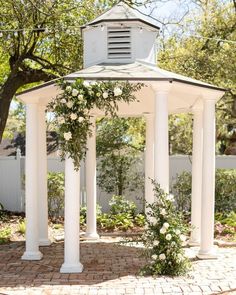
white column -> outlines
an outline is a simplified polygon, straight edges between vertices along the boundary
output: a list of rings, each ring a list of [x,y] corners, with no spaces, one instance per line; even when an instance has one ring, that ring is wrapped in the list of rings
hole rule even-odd
[[[26,249],[22,257],[23,260],[39,260],[42,258],[42,254],[39,250],[39,227],[38,220],[39,222],[38,209],[38,162],[37,157],[39,148],[38,147],[38,123],[37,125],[38,117],[38,108],[37,104],[27,104],[26,107],[26,155],[25,178],[25,188],[26,210]]]
[[[200,238],[201,216],[201,206],[202,184],[202,149],[203,131],[202,127],[203,123],[203,117],[201,109],[197,109],[193,111],[194,116],[193,125],[193,139],[192,162],[192,184],[191,207],[191,224],[193,228],[191,234],[189,244],[192,245],[200,245]]]
[[[215,258],[215,252],[213,247],[214,237],[214,214],[215,192],[215,100],[204,100],[203,123],[203,164],[202,187],[202,193],[201,216],[201,236],[200,249],[198,257],[203,259],[206,258]]]
[[[92,134],[90,138],[89,136],[87,142],[86,165],[86,203],[87,207],[86,220],[86,233],[85,237],[88,239],[98,239],[99,237],[97,233],[96,207],[97,194],[96,187],[96,118],[92,116],[91,121],[92,125],[91,128]]]
[[[48,209],[47,186],[47,156],[46,133],[46,123],[45,110],[45,106],[39,106],[38,109],[38,147],[39,145],[38,154],[38,201],[39,207],[38,205],[40,219],[39,220],[39,246],[47,246],[51,244],[51,242],[48,237]]]
[[[83,271],[83,266],[80,262],[80,238],[79,234],[80,230],[80,171],[75,171],[73,161],[70,157],[66,157],[65,162],[65,206],[64,219],[65,217],[64,228],[65,235],[64,242],[64,262],[61,267],[60,272],[63,273],[79,273]]]
[[[154,179],[154,114],[145,114],[146,122],[146,135],[145,156],[145,201],[149,204],[153,203],[154,201],[154,196],[153,187],[150,179]]]
[[[154,173],[155,179],[160,185],[163,190],[168,193],[169,191],[169,149],[168,126],[168,91],[156,91],[155,94],[155,134],[154,157]]]

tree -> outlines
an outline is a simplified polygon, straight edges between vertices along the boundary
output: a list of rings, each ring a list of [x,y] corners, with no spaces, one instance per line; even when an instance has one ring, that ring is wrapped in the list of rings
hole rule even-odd
[[[168,39],[164,44],[163,49],[159,55],[159,64],[163,67],[169,70],[201,80],[229,89],[222,100],[217,103],[217,149],[219,153],[224,153],[230,150],[230,147],[235,140],[236,136],[236,77],[235,72],[236,62],[235,49],[236,35],[236,8],[235,1],[228,2],[217,0],[213,0],[207,1],[203,0],[197,2],[199,6],[197,13],[193,14],[193,17],[184,24],[184,30],[188,34],[176,34]]]

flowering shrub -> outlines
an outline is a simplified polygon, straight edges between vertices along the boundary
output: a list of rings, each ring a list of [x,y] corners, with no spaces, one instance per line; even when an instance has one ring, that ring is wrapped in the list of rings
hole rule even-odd
[[[71,84],[64,81],[59,84],[63,92],[57,96],[53,101],[49,103],[49,110],[55,113],[56,124],[59,130],[61,156],[64,158],[66,154],[73,159],[76,170],[79,169],[81,159],[84,157],[86,150],[86,146],[87,138],[90,134],[90,128],[91,124],[90,119],[91,115],[91,110],[95,108],[102,110],[106,115],[115,116],[118,109],[118,101],[130,102],[135,100],[134,92],[139,91],[144,84],[140,83],[132,84],[128,82],[90,82],[78,79],[75,83]]]
[[[186,239],[186,235],[189,231],[188,227],[184,222],[182,216],[177,212],[173,203],[173,196],[165,193],[158,184],[153,181],[155,195],[156,199],[154,203],[147,206],[147,214],[146,229],[141,239],[144,244],[146,249],[144,253],[148,259],[148,264],[143,268],[142,272],[143,274],[166,275],[180,275],[186,273],[190,265],[189,260],[184,255],[184,251],[182,247]]]

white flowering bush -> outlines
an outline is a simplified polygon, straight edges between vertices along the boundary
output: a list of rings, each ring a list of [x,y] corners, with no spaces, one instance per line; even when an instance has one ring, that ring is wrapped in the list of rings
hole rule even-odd
[[[175,209],[173,196],[165,193],[155,181],[153,181],[155,196],[155,203],[147,205],[147,213],[145,233],[143,235],[141,239],[145,246],[144,254],[147,258],[148,264],[141,270],[142,274],[161,275],[169,275],[173,276],[177,275],[181,275],[187,272],[190,266],[189,258],[185,258],[183,246],[186,240],[186,236],[190,230],[189,226],[185,223],[181,214]]]
[[[135,92],[139,91],[144,85],[141,83],[132,84],[128,82],[114,82],[110,81],[106,82],[90,82],[79,79],[75,83],[71,84],[64,81],[59,84],[63,92],[57,96],[54,100],[49,103],[48,109],[55,114],[55,122],[59,132],[60,145],[61,155],[63,159],[67,153],[72,158],[76,169],[79,169],[81,159],[84,157],[86,150],[86,146],[87,138],[90,134],[90,124],[91,110],[95,108],[99,109],[105,112],[106,115],[115,116],[118,109],[118,101],[128,102],[128,103],[135,100]]]

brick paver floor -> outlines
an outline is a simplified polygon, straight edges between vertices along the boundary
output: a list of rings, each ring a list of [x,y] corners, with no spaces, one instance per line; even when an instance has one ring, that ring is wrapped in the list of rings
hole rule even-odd
[[[117,239],[105,238],[97,242],[81,242],[81,261],[84,266],[84,271],[80,274],[60,274],[59,270],[63,260],[63,242],[55,243],[48,247],[42,247],[41,250],[45,257],[40,261],[21,261],[20,258],[24,251],[24,242],[13,243],[9,245],[0,246],[0,294],[30,294],[61,295],[68,294],[109,295],[132,294],[142,295],[163,294],[217,294],[231,290],[230,295],[235,294],[236,284],[236,248],[220,248],[218,251],[220,257],[216,260],[197,260],[193,262],[193,270],[185,277],[170,278],[165,276],[157,277],[146,277],[138,276],[138,271],[144,263],[144,259],[139,256],[140,252],[140,248],[117,244]],[[197,250],[196,248],[191,248],[191,254],[193,257]]]

